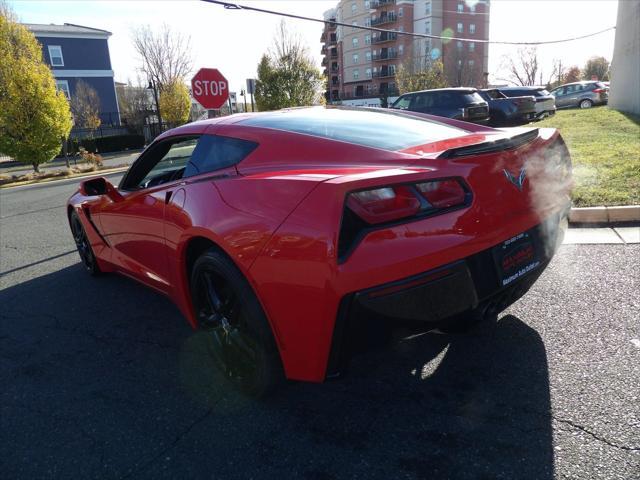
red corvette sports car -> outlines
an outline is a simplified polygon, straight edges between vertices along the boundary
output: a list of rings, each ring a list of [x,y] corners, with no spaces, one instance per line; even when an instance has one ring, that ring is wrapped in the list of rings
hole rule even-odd
[[[116,187],[103,178],[86,179],[68,202],[69,223],[84,266],[92,274],[114,271],[125,274],[171,297],[193,327],[208,330],[214,359],[233,383],[248,394],[263,395],[283,377],[316,382],[338,373],[346,354],[351,321],[356,311],[440,328],[460,321],[471,322],[498,313],[524,294],[547,265],[563,237],[571,183],[571,163],[565,144],[555,129],[495,129],[433,116],[387,110],[313,107],[252,114],[242,114],[188,124],[162,134],[139,156]]]

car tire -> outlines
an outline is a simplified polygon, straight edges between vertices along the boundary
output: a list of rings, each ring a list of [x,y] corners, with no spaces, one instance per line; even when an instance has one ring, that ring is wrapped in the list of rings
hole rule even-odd
[[[584,99],[579,102],[579,108],[584,109],[590,108],[593,106],[593,102],[591,100],[587,99]]]
[[[216,248],[211,248],[201,255],[194,264],[191,274],[191,294],[194,311],[200,328],[210,334],[207,344],[217,366],[225,377],[240,391],[248,396],[256,398],[264,397],[285,379],[276,343],[266,316],[253,290],[243,275],[231,260]]]
[[[69,217],[70,226],[75,243],[83,265],[85,269],[90,275],[95,276],[102,274],[102,272],[99,267],[94,253],[79,216],[76,211],[72,211]]]

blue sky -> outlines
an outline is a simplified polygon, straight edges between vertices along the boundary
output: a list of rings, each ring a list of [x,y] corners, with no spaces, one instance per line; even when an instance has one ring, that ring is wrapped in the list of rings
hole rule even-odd
[[[135,80],[139,63],[130,41],[132,29],[145,24],[158,27],[165,23],[186,35],[190,35],[195,67],[218,67],[230,82],[232,91],[238,91],[243,85],[246,78],[255,76],[255,69],[260,57],[268,47],[278,22],[277,17],[250,12],[226,10],[221,7],[196,1],[60,1],[8,0],[21,20],[30,23],[74,23],[109,30],[114,34],[109,41],[113,67],[117,81]],[[491,5],[491,19],[490,38],[498,40],[533,41],[577,36],[616,25],[617,0],[590,1],[566,0],[492,0]],[[592,38],[560,45],[539,47],[545,77],[554,59],[562,60],[564,64],[582,66],[591,55],[602,55],[611,59],[613,50],[614,32],[610,32]],[[293,1],[247,1],[243,3],[320,18],[325,10],[335,5],[335,1],[315,0]],[[321,24],[293,20],[289,23],[303,38],[319,65]],[[504,55],[514,54],[516,47],[492,45],[489,52],[489,65],[493,78],[503,76],[500,67]]]

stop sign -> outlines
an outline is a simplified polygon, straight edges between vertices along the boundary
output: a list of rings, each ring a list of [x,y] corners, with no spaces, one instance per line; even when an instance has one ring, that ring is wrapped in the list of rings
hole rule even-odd
[[[218,69],[210,68],[201,68],[191,80],[192,92],[194,98],[204,109],[219,109],[227,101],[229,94],[228,82],[224,76],[220,73]]]

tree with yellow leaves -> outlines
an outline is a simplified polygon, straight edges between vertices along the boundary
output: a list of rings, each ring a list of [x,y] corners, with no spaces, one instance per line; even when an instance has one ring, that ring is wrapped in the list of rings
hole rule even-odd
[[[0,13],[0,151],[23,163],[33,165],[34,171],[39,172],[39,165],[51,160],[60,150],[62,138],[67,137],[72,127],[72,121],[68,101],[63,93],[57,91],[51,69],[43,62],[41,47],[32,33],[12,19],[5,8]]]
[[[172,125],[182,124],[186,123],[189,117],[191,102],[188,87],[177,78],[162,86],[159,97],[160,109],[162,113],[163,120]]]

